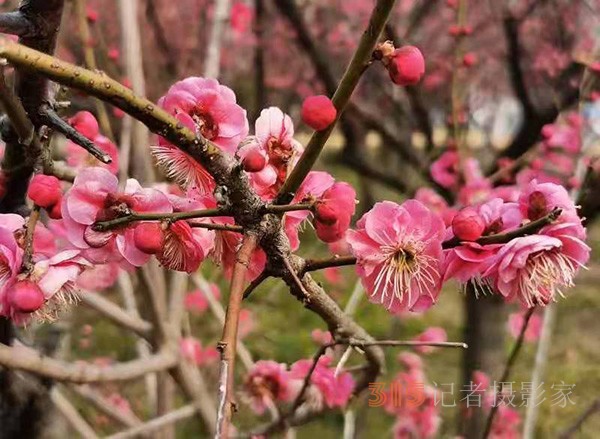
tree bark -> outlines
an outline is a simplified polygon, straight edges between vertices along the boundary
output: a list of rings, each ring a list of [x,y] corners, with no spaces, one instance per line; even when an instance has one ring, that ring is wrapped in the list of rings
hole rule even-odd
[[[487,374],[492,382],[500,376],[501,368],[505,361],[504,345],[505,341],[505,326],[507,315],[505,302],[497,295],[476,296],[473,287],[469,284],[464,302],[465,306],[465,323],[463,340],[470,347],[463,352],[463,374],[462,378],[463,386],[458,390],[467,390],[473,378],[473,372],[478,370]],[[467,408],[463,406],[460,413],[461,419],[460,428],[466,439],[474,438],[479,439],[484,432],[486,416],[484,412],[476,407]],[[467,393],[459,392],[460,398],[464,397]]]

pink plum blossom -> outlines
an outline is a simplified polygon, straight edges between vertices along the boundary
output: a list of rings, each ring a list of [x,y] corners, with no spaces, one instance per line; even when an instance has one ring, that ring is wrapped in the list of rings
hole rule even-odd
[[[348,232],[347,239],[357,260],[357,272],[368,294],[370,301],[381,304],[390,311],[396,313],[406,309],[413,310],[429,308],[437,299],[441,286],[442,241],[444,236],[444,224],[441,218],[417,201],[409,200],[400,205],[387,201],[378,203],[358,221],[356,229]]]
[[[352,187],[348,183],[342,182],[336,182],[331,187],[326,190],[316,204],[314,222],[316,234],[323,242],[335,242],[341,239],[349,228],[351,219],[355,211],[356,201],[356,193]]]
[[[148,212],[169,213],[173,210],[166,196],[156,189],[142,188],[136,180],[128,179],[124,192],[119,192],[117,178],[104,168],[93,167],[82,170],[77,176],[71,189],[63,198],[61,210],[68,238],[71,244],[80,249],[96,249],[92,256],[89,252],[85,254],[93,263],[103,263],[115,261],[115,255],[119,255],[135,266],[141,266],[151,257],[137,249],[134,244],[133,227],[125,226],[105,231],[96,231],[93,226],[96,222],[111,220],[132,212]]]
[[[482,274],[487,268],[491,257],[497,253],[502,246],[501,244],[492,244],[483,246],[475,242],[462,242],[461,245],[445,251],[444,272],[444,280],[454,278],[463,284],[472,279],[478,287],[488,286],[489,281],[483,278]],[[496,198],[473,208],[483,221],[484,225],[483,235],[495,234],[511,230],[520,226],[523,219],[517,203],[505,203],[502,199]]]
[[[530,318],[524,334],[524,340],[527,342],[536,342],[539,338],[541,333],[542,323],[542,317],[538,314],[534,313]],[[510,313],[507,324],[508,330],[512,337],[516,339],[518,338],[525,321],[525,312],[518,312],[516,313]]]
[[[351,374],[347,372],[339,373],[336,377],[334,368],[329,367],[332,361],[329,356],[324,356],[319,359],[311,377],[310,385],[315,390],[307,392],[307,396],[312,399],[308,401],[311,406],[323,407],[323,404],[330,408],[337,407],[342,407],[346,405],[351,395],[354,388],[354,381]],[[308,374],[313,364],[313,359],[303,359],[298,361],[291,366],[290,374],[293,379],[303,381]]]
[[[459,159],[457,151],[449,149],[440,155],[440,156],[431,166],[430,170],[433,180],[445,188],[451,188],[456,186],[459,181]]]
[[[158,105],[178,119],[181,124],[210,141],[226,152],[232,154],[248,133],[248,123],[245,110],[237,104],[234,92],[214,79],[207,79],[199,77],[190,77],[174,84],[163,97],[159,100]],[[159,164],[165,168],[167,174],[186,187],[194,186],[203,193],[210,193],[214,187],[214,181],[205,169],[198,162],[163,138],[159,136],[159,144],[151,149]]]
[[[585,264],[589,258],[590,248],[582,241],[566,230],[561,224],[548,227],[545,234],[526,236],[513,239],[502,247],[494,258],[491,266],[483,275],[493,277],[495,289],[508,300],[518,297],[525,306],[545,305],[554,300],[556,295],[563,295],[563,289],[574,286],[573,279],[579,268]]]
[[[320,345],[325,345],[329,344],[333,342],[333,336],[332,336],[330,331],[324,331],[320,329],[314,329],[311,333],[311,337],[313,341]]]
[[[180,344],[181,355],[187,360],[198,366],[202,366],[214,363],[219,358],[219,354],[215,348],[203,348],[201,342],[195,338],[191,337],[186,337],[181,339]]]
[[[266,165],[260,172],[250,173],[250,180],[257,193],[267,199],[273,198],[286,178],[289,171],[295,164],[303,150],[301,144],[294,139],[294,127],[291,118],[276,107],[270,107],[263,110],[255,124],[255,136],[247,140],[239,149],[238,156],[243,159],[250,151],[255,151],[257,147],[262,150],[264,155],[268,160]]]
[[[443,342],[447,341],[447,336],[446,332],[443,328],[439,327],[430,327],[422,333],[413,339],[414,341],[425,342]],[[423,354],[427,354],[432,353],[436,348],[432,346],[416,346],[415,350]]]
[[[244,384],[245,395],[249,400],[254,411],[258,414],[262,414],[269,405],[275,402],[289,402],[294,396],[294,387],[292,386],[290,373],[287,370],[286,365],[270,360],[260,360],[255,363],[249,372]]]
[[[201,290],[195,290],[188,293],[186,296],[184,301],[186,310],[192,313],[201,314],[209,307],[209,303],[205,293]],[[220,291],[217,285],[211,282],[210,286],[210,290],[207,294],[212,294],[214,298],[218,301],[220,297]]]

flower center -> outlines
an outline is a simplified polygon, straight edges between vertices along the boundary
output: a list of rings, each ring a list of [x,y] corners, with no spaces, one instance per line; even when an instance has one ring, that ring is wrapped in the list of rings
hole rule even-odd
[[[212,117],[204,112],[200,109],[196,109],[192,112],[191,116],[196,126],[196,132],[201,135],[205,138],[209,140],[213,140],[218,137],[219,132],[218,125],[214,121]]]
[[[128,195],[120,195],[108,194],[105,199],[103,208],[98,211],[96,217],[96,222],[107,221],[130,214],[133,206],[133,200]]]
[[[380,249],[384,257],[383,265],[376,278],[373,295],[380,295],[381,304],[388,300],[388,309],[395,300],[403,301],[408,295],[408,305],[411,306],[414,302],[413,297],[417,298],[425,293],[434,299],[432,292],[439,278],[439,273],[436,266],[434,258],[424,253],[425,244],[419,241],[412,241],[392,246],[384,246]]]
[[[526,265],[519,278],[519,288],[524,300],[529,307],[537,305],[545,305],[554,300],[557,293],[563,297],[562,288],[574,286],[573,280],[577,267],[577,263],[567,256],[556,250],[546,251],[536,253],[529,258]]]

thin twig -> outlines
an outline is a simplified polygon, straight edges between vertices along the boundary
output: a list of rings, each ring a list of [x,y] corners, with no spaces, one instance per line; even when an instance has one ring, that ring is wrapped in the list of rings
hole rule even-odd
[[[219,394],[217,428],[216,438],[229,438],[229,430],[232,414],[235,410],[234,392],[234,376],[238,328],[245,278],[251,256],[257,245],[257,236],[248,233],[244,238],[237,254],[237,259],[233,271],[228,304],[222,338],[218,345],[221,355],[219,382]]]
[[[47,106],[46,105],[40,115],[40,120],[48,126],[54,129],[76,144],[81,147],[94,157],[103,163],[108,164],[112,162],[112,158],[106,153],[99,148],[91,141],[65,121],[52,109]]]
[[[92,41],[92,37],[87,17],[86,6],[87,0],[74,0],[74,10],[76,17],[84,53],[85,64],[88,69],[97,70],[98,68]],[[96,100],[96,109],[99,123],[103,133],[111,140],[114,140],[114,134],[112,130],[111,124],[105,104],[101,100]]]
[[[371,15],[367,29],[363,34],[355,53],[342,78],[332,100],[338,112],[338,119],[348,103],[352,94],[371,59],[373,50],[381,34],[395,3],[395,0],[378,0]],[[332,123],[326,130],[314,132],[303,154],[280,190],[277,199],[277,204],[287,204],[313,167],[322,150],[334,129],[336,123]]]
[[[164,415],[151,420],[139,426],[134,427],[116,434],[107,437],[106,439],[125,439],[134,438],[145,434],[154,432],[168,425],[171,425],[185,419],[192,417],[198,410],[196,406],[192,404],[190,404]]]
[[[590,406],[579,416],[575,422],[562,433],[560,434],[559,439],[568,439],[572,437],[582,426],[587,419],[597,412],[600,412],[600,397],[590,404]]]
[[[171,213],[143,213],[131,212],[130,214],[111,220],[98,222],[94,224],[93,228],[98,231],[105,231],[139,221],[169,221],[173,222],[181,220],[200,218],[227,216],[229,212],[223,209],[217,208],[213,209],[209,209]]]
[[[501,385],[507,381],[513,366],[520,352],[524,339],[525,334],[530,320],[537,308],[533,307],[528,310],[528,311],[524,318],[523,324],[518,337],[515,343],[508,359],[501,377],[497,382]],[[485,439],[489,436],[493,423],[494,418],[500,404],[494,403],[492,406],[490,413],[486,421],[485,429],[482,438]],[[503,392],[501,388],[499,392]]]
[[[555,208],[549,213],[541,218],[530,222],[518,228],[511,231],[485,236],[478,239],[473,242],[483,246],[486,245],[507,243],[516,238],[534,234],[547,225],[551,224],[558,219],[562,212],[561,208]],[[307,260],[303,272],[310,272],[328,268],[355,265],[357,261],[355,257],[351,256],[336,257],[328,259]],[[466,243],[456,238],[452,238],[442,243],[442,249],[448,249],[454,248]]]
[[[78,410],[73,405],[58,389],[54,388],[50,393],[50,397],[55,406],[58,410],[65,418],[71,427],[80,435],[85,439],[97,439],[98,437],[87,421],[80,415]]]
[[[73,385],[68,387],[76,394],[94,406],[99,411],[125,427],[130,428],[141,425],[142,421],[131,412],[127,412],[118,409],[102,395],[91,387],[87,385]]]
[[[266,271],[264,271],[259,274],[259,276],[254,279],[248,286],[245,290],[243,295],[243,299],[246,300],[258,286],[260,286],[264,281],[270,277],[270,274]]]
[[[125,310],[99,294],[92,292],[85,292],[79,295],[83,304],[98,312],[104,317],[123,328],[130,330],[144,339],[150,339],[153,326],[152,324]]]

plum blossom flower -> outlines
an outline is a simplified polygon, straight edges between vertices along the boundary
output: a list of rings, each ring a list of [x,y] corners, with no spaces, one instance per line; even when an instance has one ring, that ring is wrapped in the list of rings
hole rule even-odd
[[[447,341],[447,336],[446,332],[443,328],[439,327],[430,327],[416,337],[415,336],[414,341],[427,342],[443,342]],[[436,348],[432,346],[416,346],[415,350],[423,354],[427,354],[432,353]]]
[[[66,250],[60,252],[48,259],[44,258],[35,262],[34,266],[29,278],[35,281],[42,291],[46,300],[46,305],[41,311],[40,317],[47,320],[54,320],[59,312],[66,307],[79,301],[77,293],[77,280],[80,274],[87,268],[93,265],[81,256],[81,251],[77,250]]]
[[[320,329],[314,329],[311,333],[311,337],[314,342],[320,345],[325,345],[329,344],[333,342],[333,336],[332,336],[330,331],[324,331]]]
[[[560,185],[552,183],[541,183],[534,179],[528,185],[524,187],[518,201],[523,216],[532,221],[539,219],[548,214],[555,208],[559,208],[563,211],[558,219],[559,222],[569,221],[579,223],[579,221],[576,208],[568,193],[564,187]]]
[[[86,167],[102,167],[108,169],[111,173],[116,174],[119,169],[119,163],[118,150],[115,144],[111,142],[108,138],[100,134],[98,123],[94,115],[86,111],[79,111],[68,121],[74,128],[90,140],[100,149],[111,157],[111,163],[106,164],[100,161],[92,155],[75,143],[69,140],[67,143],[67,153],[66,160],[68,165],[76,170],[80,170]]]
[[[186,310],[190,312],[198,314],[202,314],[207,308],[208,310],[209,303],[205,293],[201,290],[195,290],[186,294],[184,302]],[[217,285],[213,283],[210,284],[210,290],[207,294],[212,294],[215,300],[219,300],[220,296],[220,291]]]
[[[330,408],[337,407],[342,407],[346,405],[351,395],[354,388],[354,381],[350,372],[345,372],[335,375],[335,369],[329,367],[332,360],[330,357],[324,356],[319,359],[311,377],[309,390],[307,393],[307,403],[313,406],[321,408],[325,405]],[[293,364],[290,370],[290,374],[293,379],[304,381],[313,364],[313,359],[302,359]]]
[[[518,297],[524,305],[531,307],[538,305],[545,305],[554,300],[556,295],[563,295],[562,289],[574,286],[573,280],[579,268],[583,266],[589,258],[590,248],[582,241],[569,233],[564,233],[564,227],[558,225],[553,229],[547,229],[545,234],[534,235],[516,238],[503,246],[494,258],[493,263],[483,276],[493,276],[495,289],[508,300]]]
[[[444,272],[444,280],[454,278],[464,285],[471,280],[478,291],[486,292],[492,281],[482,275],[487,269],[491,259],[503,245],[499,244],[481,245],[476,242],[465,241],[459,246],[445,251]],[[505,203],[501,198],[497,198],[480,205],[469,208],[475,211],[484,222],[483,236],[509,231],[520,226],[523,219],[517,203]]]
[[[294,127],[291,118],[276,107],[270,107],[261,111],[260,115],[255,124],[255,136],[248,139],[238,150],[238,156],[243,159],[248,153],[259,148],[267,159],[267,164],[260,172],[250,173],[251,184],[260,196],[270,199],[275,195],[287,177],[288,172],[292,169],[303,150],[301,144],[294,139]]]
[[[159,100],[158,105],[174,116],[185,126],[213,143],[228,153],[234,153],[240,141],[244,139],[248,133],[248,123],[245,110],[237,104],[234,92],[229,88],[220,84],[217,80],[198,77],[190,77],[176,83],[168,90],[167,94]],[[211,176],[198,162],[163,138],[159,136],[159,144],[151,149],[159,164],[165,168],[167,174],[185,187],[193,186],[203,193],[210,193],[214,187],[214,182]]]
[[[112,262],[105,264],[95,264],[91,267],[86,268],[78,277],[76,283],[76,288],[86,291],[102,291],[112,286],[116,283],[120,270],[119,264]]]
[[[18,244],[15,238],[15,232],[23,227],[24,220],[21,216],[14,214],[0,214],[0,306],[1,306],[3,291],[6,285],[12,283],[13,280],[20,271],[23,259],[23,250]],[[2,309],[0,308],[0,313],[4,315]]]
[[[348,231],[347,239],[357,260],[357,272],[368,294],[370,301],[381,304],[390,311],[396,313],[406,309],[413,310],[426,309],[436,301],[441,287],[442,241],[445,229],[442,219],[419,202],[414,200],[409,200],[400,205],[387,201],[378,203],[358,221],[356,229]]]
[[[156,189],[142,188],[136,180],[129,178],[123,193],[119,192],[117,178],[104,168],[93,167],[82,170],[77,176],[71,189],[63,198],[61,209],[68,240],[78,249],[95,249],[95,252],[87,252],[85,256],[95,263],[104,263],[124,258],[133,266],[141,266],[151,257],[137,249],[134,244],[134,227],[125,226],[105,231],[96,231],[93,226],[96,222],[111,220],[132,212],[147,212],[170,213],[173,209],[166,196]]]
[[[325,191],[316,204],[314,222],[316,234],[323,242],[335,242],[341,239],[349,228],[352,216],[354,215],[356,203],[356,192],[348,183],[342,182],[337,182]]]
[[[186,337],[181,339],[180,344],[180,350],[183,357],[187,360],[198,366],[204,366],[215,362],[219,357],[218,351],[214,348],[203,348],[201,342],[197,339],[193,337]]]
[[[260,360],[255,363],[249,372],[244,384],[245,396],[249,400],[253,410],[258,414],[262,414],[269,405],[276,401],[286,402],[291,400],[294,396],[294,389],[292,385],[290,375],[285,364],[280,363],[270,360]]]
[[[530,318],[524,334],[524,341],[529,342],[534,342],[538,340],[541,334],[542,322],[542,317],[535,312]],[[519,336],[525,321],[525,312],[519,312],[515,313],[510,313],[507,325],[508,330],[512,337],[517,339]]]
[[[335,180],[329,173],[320,171],[311,171],[307,176],[297,192],[293,200],[293,204],[307,202],[313,202],[318,199],[334,184]],[[310,212],[306,210],[288,212],[284,217],[284,223],[285,231],[290,240],[291,249],[295,251],[299,246],[298,232],[303,222],[310,217]]]
[[[437,160],[433,162],[430,168],[430,172],[433,180],[445,188],[451,188],[457,186],[459,179],[459,157],[457,151],[449,149],[440,155],[440,156]]]

